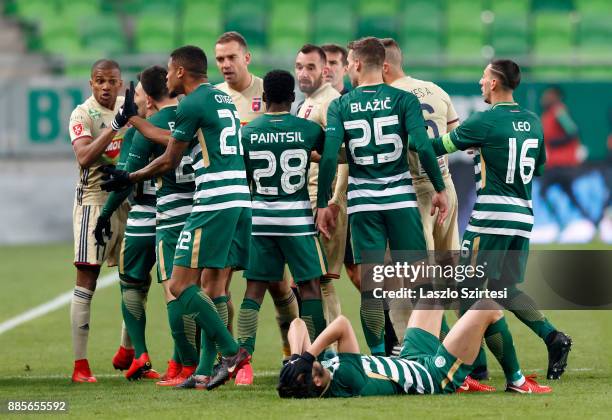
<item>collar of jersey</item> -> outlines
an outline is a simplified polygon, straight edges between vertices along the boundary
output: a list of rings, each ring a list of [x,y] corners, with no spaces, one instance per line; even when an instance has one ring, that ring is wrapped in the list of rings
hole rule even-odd
[[[269,116],[280,115],[288,114],[291,112],[287,111],[283,111],[281,112],[265,112],[264,115],[271,115]]]
[[[493,105],[492,109],[496,108],[498,106],[518,106],[518,103],[514,102],[499,102],[494,105]]]

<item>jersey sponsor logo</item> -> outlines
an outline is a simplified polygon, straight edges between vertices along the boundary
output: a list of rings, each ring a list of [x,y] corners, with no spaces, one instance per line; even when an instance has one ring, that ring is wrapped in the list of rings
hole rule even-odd
[[[307,119],[311,113],[314,107],[313,105],[309,105],[304,114],[304,118]]]
[[[254,97],[252,100],[251,108],[253,112],[259,112],[261,109],[262,102],[262,98],[260,97]]]
[[[217,103],[226,104],[233,104],[233,102],[230,96],[221,94],[217,94],[213,96],[215,97],[214,98]]]
[[[100,118],[101,114],[101,112],[100,111],[96,109],[91,108],[87,111],[88,113],[92,119],[96,119]]]
[[[77,136],[79,136],[82,134],[83,130],[83,125],[80,123],[76,123],[78,124],[73,125],[72,129],[73,133]]]
[[[445,358],[443,356],[439,356],[435,359],[434,363],[437,368],[441,368],[445,366],[446,362]]]
[[[119,155],[121,147],[122,139],[123,138],[116,138],[109,144],[105,150],[105,155],[109,158],[114,159]]]
[[[354,103],[350,103],[350,107],[351,113],[360,112],[376,111],[385,110],[391,110],[391,101],[390,97],[387,97],[383,99],[374,99],[365,103],[365,104],[360,102]]]

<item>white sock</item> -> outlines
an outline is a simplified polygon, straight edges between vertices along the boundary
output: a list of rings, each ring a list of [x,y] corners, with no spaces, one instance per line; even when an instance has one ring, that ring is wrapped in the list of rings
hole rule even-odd
[[[333,281],[328,282],[320,284],[321,293],[324,316],[328,325],[330,323],[334,320],[341,314],[341,308],[340,304]]]
[[[125,322],[122,322],[121,341],[120,345],[125,348],[128,349],[133,349],[133,346],[128,332],[126,327]]]
[[[522,386],[525,382],[526,381],[525,377],[521,374],[521,378],[511,383],[515,386]]]
[[[73,295],[71,305],[71,320],[73,347],[74,356],[75,360],[86,359],[87,357],[87,346],[89,331],[90,314],[91,300],[94,292],[85,288],[76,285]]]

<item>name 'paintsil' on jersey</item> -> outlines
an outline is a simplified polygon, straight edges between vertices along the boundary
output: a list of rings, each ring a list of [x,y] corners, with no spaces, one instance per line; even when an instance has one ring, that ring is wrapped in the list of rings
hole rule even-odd
[[[304,143],[301,132],[267,132],[263,133],[252,133],[250,136],[250,144],[256,143],[260,144],[261,143],[267,144],[274,143]]]
[[[350,111],[351,113],[372,111],[389,110],[391,109],[391,97],[386,97],[383,99],[373,99],[364,103],[358,102],[354,103],[350,103]]]

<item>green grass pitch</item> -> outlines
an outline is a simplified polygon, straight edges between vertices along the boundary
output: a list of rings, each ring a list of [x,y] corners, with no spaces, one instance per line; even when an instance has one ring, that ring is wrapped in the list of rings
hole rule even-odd
[[[70,384],[72,356],[68,305],[0,335],[0,399],[4,405],[7,400],[66,400],[69,404],[69,415],[81,418],[234,418],[264,419],[287,418],[327,419],[332,418],[479,418],[583,418],[608,417],[612,411],[610,388],[612,384],[612,340],[610,311],[559,311],[546,313],[554,324],[573,337],[574,346],[570,356],[568,370],[560,381],[549,382],[544,379],[547,358],[544,344],[510,313],[509,318],[524,373],[538,373],[544,383],[551,383],[555,392],[551,395],[510,395],[503,392],[503,375],[496,361],[488,354],[493,384],[500,390],[492,394],[436,396],[413,396],[297,401],[280,400],[274,390],[280,363],[280,337],[275,323],[270,297],[266,298],[261,313],[254,364],[255,386],[244,388],[229,384],[213,392],[160,389],[150,382],[129,382],[113,369],[110,360],[119,344],[121,321],[119,287],[114,285],[96,292],[93,301],[89,354],[90,365],[100,381],[96,384]],[[0,277],[3,290],[0,296],[0,323],[72,289],[75,275],[71,263],[72,252],[70,244],[33,246],[0,247]],[[149,351],[155,368],[164,372],[166,361],[171,354],[171,343],[161,287],[153,283],[147,309]],[[359,323],[358,294],[344,277],[335,283],[341,299],[343,312],[352,320],[363,348],[365,347]],[[232,285],[234,305],[239,306],[244,288],[242,277],[236,275]],[[107,268],[102,275],[113,272]]]

